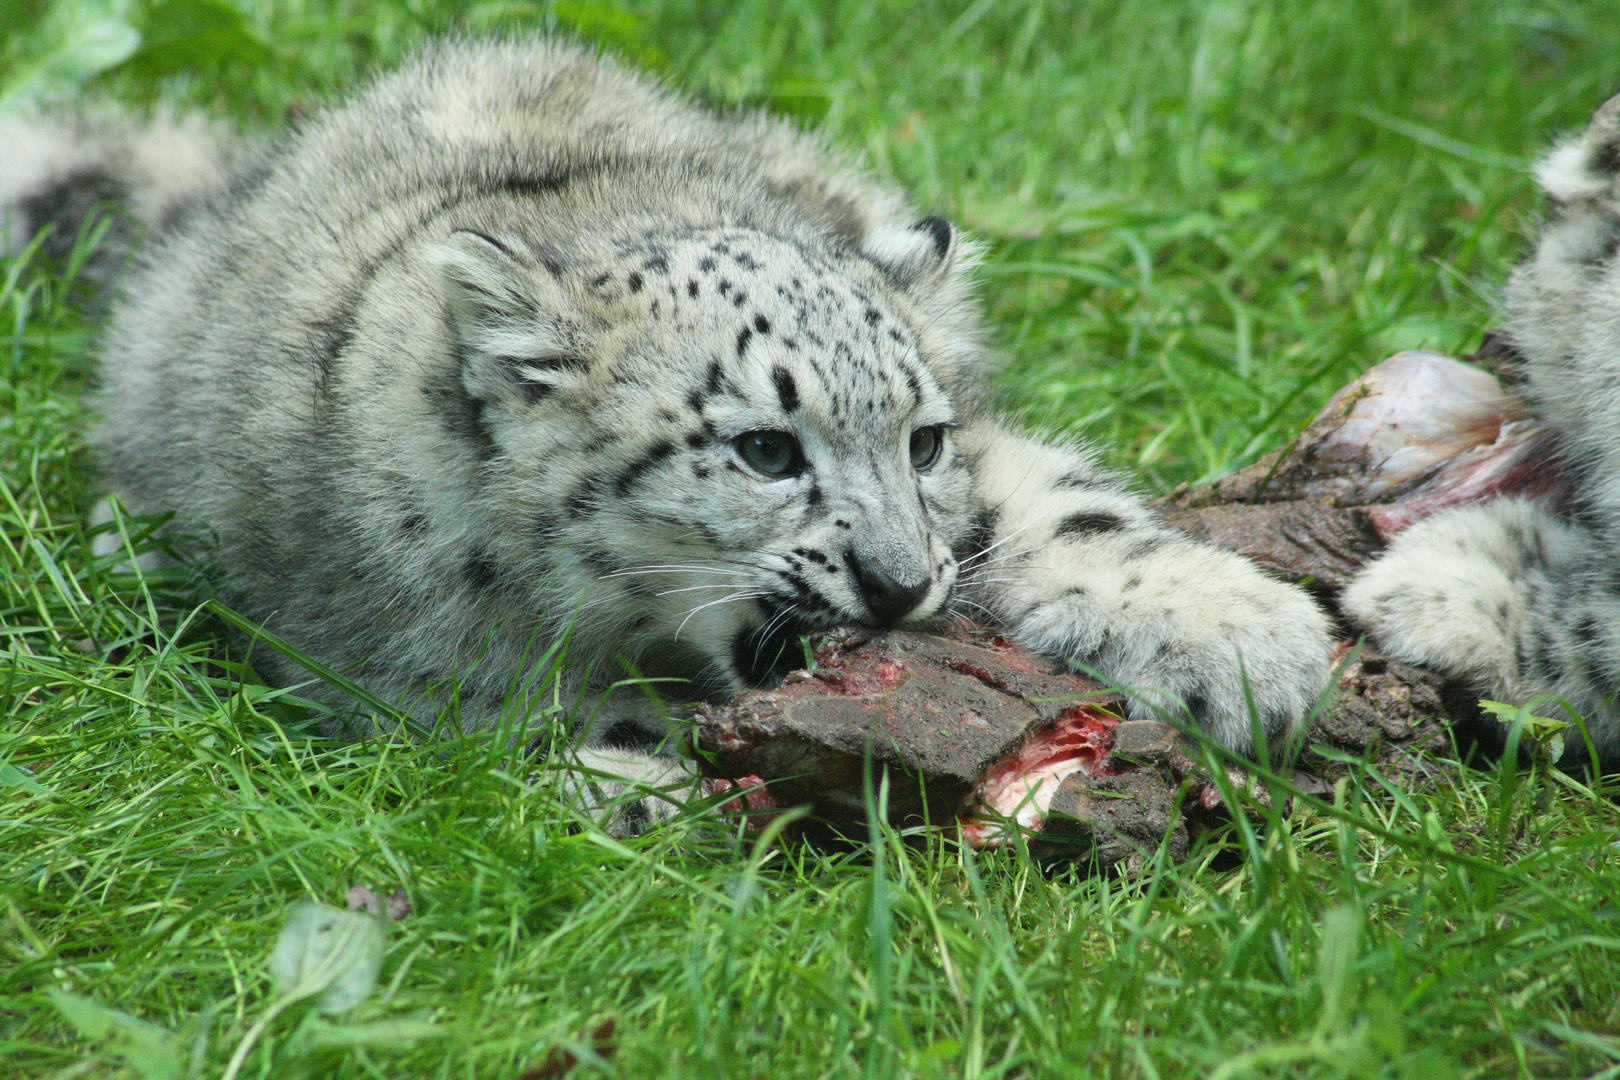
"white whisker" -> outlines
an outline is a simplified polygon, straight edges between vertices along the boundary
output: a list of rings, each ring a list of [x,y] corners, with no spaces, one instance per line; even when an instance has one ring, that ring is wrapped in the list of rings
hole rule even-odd
[[[1038,515],[1024,525],[978,553],[961,562],[959,566],[965,567],[982,558],[1057,511],[1055,508]]]
[[[653,595],[661,597],[694,591],[720,589],[734,589],[738,587],[738,583],[710,583],[660,591]]]
[[[741,590],[736,593],[695,607],[689,612],[679,625],[671,641],[678,641],[679,636],[687,622],[699,612],[707,608],[739,600],[751,599],[763,597],[768,594],[758,591]]]
[[[660,564],[621,569],[604,576],[608,578],[664,573],[676,573],[685,572],[723,574],[745,576],[750,572],[746,570],[736,570],[710,566],[667,564]]]

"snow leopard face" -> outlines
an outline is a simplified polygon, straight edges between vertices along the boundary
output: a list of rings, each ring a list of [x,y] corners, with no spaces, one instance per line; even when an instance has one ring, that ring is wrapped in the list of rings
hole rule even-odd
[[[552,591],[552,610],[580,611],[576,636],[593,624],[616,628],[614,638],[593,644],[635,659],[643,672],[703,670],[717,692],[764,681],[775,668],[798,661],[796,633],[839,625],[890,626],[923,622],[943,611],[958,576],[955,551],[969,532],[970,465],[951,435],[964,418],[948,387],[949,364],[934,354],[910,296],[945,268],[955,236],[943,222],[928,221],[845,255],[830,254],[737,228],[633,241],[581,262],[538,254],[516,237],[458,230],[438,257],[463,357],[465,385],[496,448],[489,467],[503,470],[511,530],[499,552],[502,562]]]

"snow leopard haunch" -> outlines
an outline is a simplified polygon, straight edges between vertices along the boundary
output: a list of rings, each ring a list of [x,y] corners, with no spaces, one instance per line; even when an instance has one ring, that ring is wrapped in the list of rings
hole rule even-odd
[[[1587,720],[1599,754],[1614,761],[1620,754],[1620,495],[1620,230],[1620,101],[1618,96],[1600,107],[1585,133],[1556,147],[1535,173],[1551,203],[1535,251],[1512,275],[1506,296],[1509,336],[1521,359],[1520,374],[1537,415],[1556,430],[1570,491],[1561,510],[1518,499],[1440,513],[1407,531],[1347,589],[1343,605],[1391,655],[1453,675],[1478,692],[1519,703],[1556,697],[1568,702]]]
[[[1171,532],[1084,448],[1016,434],[987,410],[982,382],[989,366],[971,280],[976,248],[942,218],[925,217],[812,137],[762,115],[716,115],[573,45],[536,41],[438,46],[266,149],[209,156],[236,163],[216,184],[201,183],[148,243],[116,302],[104,343],[99,446],[110,490],[135,512],[168,512],[213,544],[223,598],[280,635],[392,699],[430,713],[454,683],[468,724],[496,717],[546,644],[568,634],[572,669],[602,692],[628,671],[685,682],[659,684],[663,697],[715,697],[757,682],[797,655],[794,634],[837,625],[921,625],[957,612],[995,621],[1020,642],[1079,661],[1134,689],[1135,709],[1181,709],[1229,748],[1251,750],[1250,695],[1266,738],[1294,732],[1326,682],[1327,620],[1308,597],[1235,556]],[[645,777],[667,767],[640,755],[667,737],[667,722],[639,690],[611,694],[586,736],[601,763]],[[285,683],[304,674],[261,650],[267,676]]]

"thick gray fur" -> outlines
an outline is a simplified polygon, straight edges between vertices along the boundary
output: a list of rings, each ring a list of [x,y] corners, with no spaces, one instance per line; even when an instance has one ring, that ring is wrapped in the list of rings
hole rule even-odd
[[[1539,416],[1557,429],[1572,490],[1567,507],[1556,516],[1545,506],[1517,499],[1443,512],[1411,528],[1346,590],[1345,605],[1385,649],[1406,660],[1427,664],[1463,680],[1479,692],[1520,704],[1536,698],[1562,697],[1587,719],[1599,751],[1606,759],[1620,758],[1620,544],[1620,257],[1620,102],[1620,96],[1600,107],[1584,134],[1557,147],[1536,170],[1551,206],[1534,253],[1514,271],[1505,299],[1511,342],[1524,358],[1525,387]]]
[[[591,670],[598,689],[627,671],[691,681],[664,697],[725,696],[755,679],[796,631],[850,623],[924,625],[954,612],[996,621],[1024,643],[1089,664],[1138,690],[1136,709],[1181,705],[1228,747],[1251,748],[1244,671],[1267,737],[1295,731],[1324,685],[1330,644],[1324,617],[1302,591],[1268,578],[1246,561],[1170,532],[1083,448],[1015,434],[987,412],[981,382],[989,366],[971,281],[974,246],[805,134],[760,114],[718,116],[573,45],[536,41],[438,46],[260,154],[220,153],[242,163],[148,245],[115,306],[103,347],[100,446],[109,490],[137,513],[170,511],[211,544],[223,597],[255,620],[388,697],[431,715],[455,683],[465,723],[486,724],[517,699],[531,659],[566,633],[573,672]],[[640,690],[609,695],[586,736],[586,763],[655,784],[680,776],[668,759],[644,754],[668,729]],[[745,462],[735,440],[756,430],[791,432],[803,446],[805,469],[773,480]],[[939,460],[912,467],[912,432],[943,429]],[[306,673],[261,649],[267,677],[287,683]]]

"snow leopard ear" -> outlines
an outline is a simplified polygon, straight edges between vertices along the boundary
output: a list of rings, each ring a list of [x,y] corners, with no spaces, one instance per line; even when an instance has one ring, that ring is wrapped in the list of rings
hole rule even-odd
[[[514,239],[503,240],[469,229],[458,229],[428,256],[441,272],[442,287],[463,363],[462,379],[469,395],[478,400],[520,399],[528,405],[584,385],[588,372],[579,320],[565,292],[552,273],[527,255],[524,245]]]
[[[862,253],[885,272],[900,288],[908,289],[937,280],[952,268],[960,248],[960,236],[956,229],[942,217],[929,216],[909,226],[880,226],[867,235],[861,246]]]

